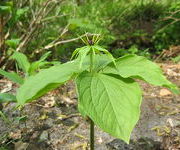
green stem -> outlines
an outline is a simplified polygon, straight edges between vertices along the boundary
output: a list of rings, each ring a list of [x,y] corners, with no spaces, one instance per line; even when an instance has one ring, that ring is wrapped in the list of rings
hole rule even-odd
[[[93,119],[92,121],[90,117],[89,116],[90,124],[90,150],[94,150],[94,124]],[[90,71],[92,74],[93,70],[93,48],[92,51],[90,53]]]
[[[93,52],[91,50],[90,55],[90,71],[92,74],[93,70]]]
[[[90,123],[90,150],[94,150],[94,123],[89,117]]]
[[[10,124],[10,121],[1,110],[0,113],[0,117],[8,124]]]

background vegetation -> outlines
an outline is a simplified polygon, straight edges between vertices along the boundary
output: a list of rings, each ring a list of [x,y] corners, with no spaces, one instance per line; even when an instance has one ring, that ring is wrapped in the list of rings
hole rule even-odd
[[[22,52],[28,55],[31,60],[36,60],[40,58],[42,54],[46,53],[47,51],[51,51],[51,57],[48,58],[63,61],[68,60],[73,50],[78,47],[83,46],[79,36],[83,36],[86,32],[93,33],[99,33],[103,35],[103,39],[100,44],[109,49],[115,57],[119,57],[128,53],[135,53],[149,57],[153,57],[160,54],[164,49],[168,49],[172,45],[180,45],[180,2],[177,0],[100,0],[23,0],[5,0],[0,2],[0,20],[1,18],[0,26],[1,36],[0,41],[1,45],[0,52],[0,66],[6,68],[9,63],[8,59],[12,54],[14,50]]]

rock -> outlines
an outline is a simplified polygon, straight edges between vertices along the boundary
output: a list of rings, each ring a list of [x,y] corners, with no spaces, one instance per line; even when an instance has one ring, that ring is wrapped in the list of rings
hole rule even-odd
[[[26,150],[29,144],[27,143],[21,142],[23,141],[19,141],[15,143],[15,147],[14,150]]]
[[[169,124],[172,128],[180,126],[180,120],[175,119],[171,118],[168,118],[167,120],[167,124],[168,122]]]
[[[138,141],[135,141],[131,140],[129,145],[122,141],[123,140],[116,139],[109,143],[107,145],[108,150],[161,150],[160,146],[161,148],[161,146],[160,142],[154,141],[152,139],[148,138],[142,138],[138,139]]]
[[[40,136],[39,139],[39,141],[44,141],[48,140],[49,136],[49,135],[47,131],[43,131]]]
[[[33,142],[35,143],[30,143],[26,150],[53,150],[53,148],[51,148],[51,146],[46,142],[41,142],[37,143]]]
[[[123,140],[116,139],[106,145],[108,149],[109,150],[134,150],[134,146],[131,144],[129,144],[129,145],[122,141]]]

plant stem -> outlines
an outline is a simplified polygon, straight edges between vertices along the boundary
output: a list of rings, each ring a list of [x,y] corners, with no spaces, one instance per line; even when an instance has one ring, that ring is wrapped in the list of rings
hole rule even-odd
[[[93,53],[94,52],[90,51],[90,71],[92,74],[93,70]]]
[[[92,121],[90,117],[89,116],[90,124],[90,150],[94,150],[94,124],[93,119]],[[93,70],[93,51],[94,50],[90,51],[90,71],[92,74]]]
[[[0,118],[1,116],[3,120],[8,124],[10,124],[10,121],[1,110],[0,113]]]
[[[90,123],[90,150],[94,150],[94,123],[89,117]]]
[[[4,18],[2,14],[0,16],[0,50],[3,56],[4,52],[4,36],[3,32],[4,22]]]

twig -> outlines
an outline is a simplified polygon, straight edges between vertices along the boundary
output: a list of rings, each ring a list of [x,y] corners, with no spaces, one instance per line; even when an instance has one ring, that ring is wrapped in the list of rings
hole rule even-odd
[[[41,22],[44,22],[49,21],[53,19],[60,18],[68,15],[64,14],[63,15],[53,16],[42,19]]]
[[[24,46],[25,47],[28,42],[35,36],[35,33],[42,24],[42,19],[50,13],[54,8],[55,7],[57,6],[57,3],[61,3],[62,1],[47,0],[43,5],[41,9],[36,13],[36,16],[34,13],[33,17],[34,16],[29,27],[27,31],[24,35],[22,35],[20,39],[21,39],[21,42],[17,48],[16,51],[24,51],[22,50]],[[49,8],[48,6],[52,3],[54,3],[54,2],[56,3]],[[48,11],[47,9],[48,7]]]
[[[87,33],[85,34],[84,34],[76,38],[65,40],[60,41],[53,43],[55,42],[52,42],[44,47],[44,48],[39,49],[35,50],[38,51],[38,52],[42,50],[46,50],[57,46],[61,44],[63,44],[76,41],[84,37],[89,36],[98,35],[100,34],[93,34]]]

